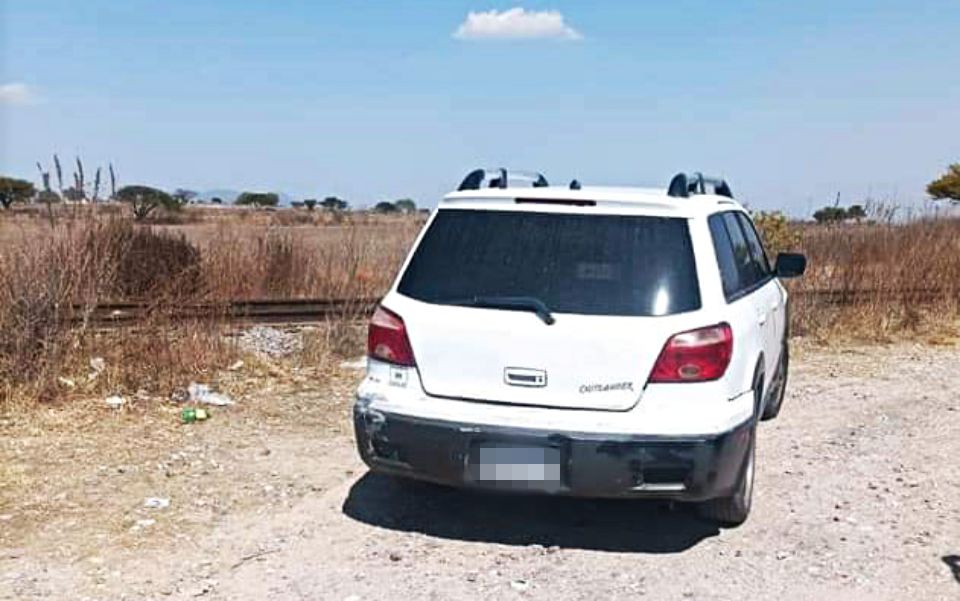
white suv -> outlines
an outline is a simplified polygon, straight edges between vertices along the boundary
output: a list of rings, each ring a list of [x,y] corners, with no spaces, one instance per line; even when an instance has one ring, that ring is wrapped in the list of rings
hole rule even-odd
[[[374,471],[458,486],[601,497],[660,498],[699,502],[704,516],[730,526],[744,522],[751,507],[757,422],[779,413],[787,378],[787,293],[777,278],[801,276],[807,263],[802,255],[781,253],[772,269],[750,218],[722,180],[679,174],[667,190],[630,188],[550,187],[540,174],[529,178],[533,187],[517,187],[520,178],[514,172],[477,170],[441,202],[429,220],[368,328],[368,370],[357,394],[354,418],[360,456]]]

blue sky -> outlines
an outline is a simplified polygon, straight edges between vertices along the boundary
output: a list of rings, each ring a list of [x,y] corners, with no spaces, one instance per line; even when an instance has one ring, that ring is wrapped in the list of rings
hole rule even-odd
[[[504,3],[438,1],[84,0],[0,0],[0,171],[35,179],[35,161],[80,154],[89,167],[114,161],[122,182],[197,189],[224,188],[284,191],[296,197],[341,196],[359,205],[408,195],[429,206],[475,165],[539,169],[558,182],[577,177],[586,183],[664,185],[678,169],[725,174],[738,196],[756,208],[782,209],[798,215],[832,201],[838,192],[847,204],[871,197],[906,204],[922,201],[924,185],[960,156],[960,1],[808,0],[804,2],[694,1],[571,1]],[[528,18],[550,10],[547,20],[520,22],[509,40],[496,36],[498,23],[468,14],[519,7]]]

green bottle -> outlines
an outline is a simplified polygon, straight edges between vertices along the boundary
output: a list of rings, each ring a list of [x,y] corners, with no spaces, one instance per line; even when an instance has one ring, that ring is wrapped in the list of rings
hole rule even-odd
[[[184,408],[181,413],[181,422],[184,424],[207,420],[210,416],[209,412],[205,409],[201,408]]]

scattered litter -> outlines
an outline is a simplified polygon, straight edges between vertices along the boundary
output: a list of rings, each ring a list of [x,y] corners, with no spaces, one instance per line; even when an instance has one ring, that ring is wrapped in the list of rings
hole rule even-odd
[[[2,514],[4,515],[0,515],[0,521],[7,521],[12,520],[13,516],[12,514]]]
[[[62,385],[66,387],[71,389],[76,387],[76,382],[69,378],[62,377],[58,377],[58,382]]]
[[[184,408],[181,412],[181,423],[186,424],[201,421],[206,421],[210,416],[209,412],[202,408]]]
[[[244,366],[244,362],[241,360],[239,360],[234,363],[228,367],[229,372],[230,371],[236,371],[240,370]]]
[[[151,497],[147,497],[144,502],[144,507],[151,509],[167,509],[170,505],[170,498]]]
[[[113,409],[119,409],[126,404],[127,400],[123,397],[118,395],[112,395],[114,396],[107,397],[104,401],[106,405]]]
[[[191,402],[206,404],[216,406],[226,406],[233,405],[234,401],[228,396],[220,393],[213,392],[209,385],[195,383],[191,383],[187,389],[188,395]]]
[[[351,361],[345,361],[340,364],[340,367],[344,369],[357,370],[365,370],[367,367],[367,361],[366,357],[361,357]]]
[[[259,326],[245,331],[241,336],[239,342],[240,346],[244,351],[263,356],[274,357],[284,357],[301,351],[303,347],[303,341],[299,333],[285,332],[276,328]]]
[[[129,529],[132,531],[138,531],[152,526],[156,524],[156,520],[152,519],[141,519],[136,521],[134,525]]]
[[[517,579],[510,582],[510,586],[514,591],[522,592],[526,591],[529,587],[529,583],[525,580],[521,579]]]
[[[105,358],[100,357],[96,357],[89,360],[89,365],[92,371],[88,375],[88,380],[92,382],[94,380],[105,370],[106,366]]]

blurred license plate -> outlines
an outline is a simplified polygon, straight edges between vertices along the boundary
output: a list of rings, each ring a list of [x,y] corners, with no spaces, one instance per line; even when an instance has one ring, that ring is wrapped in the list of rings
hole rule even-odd
[[[561,477],[561,458],[559,449],[547,448],[480,446],[472,449],[469,466],[472,478],[477,481],[486,482],[497,482],[517,484],[531,484],[535,488],[543,488],[552,489],[558,487]]]

